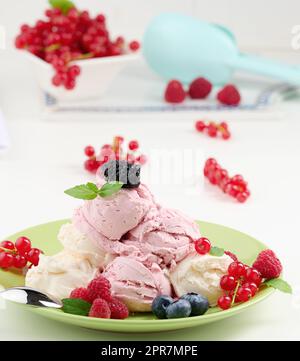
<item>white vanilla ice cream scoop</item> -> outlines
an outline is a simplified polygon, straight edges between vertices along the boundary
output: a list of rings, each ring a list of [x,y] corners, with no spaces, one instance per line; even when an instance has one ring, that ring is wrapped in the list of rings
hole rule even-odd
[[[47,293],[60,299],[69,297],[72,290],[78,287],[86,287],[89,282],[94,278],[98,272],[98,268],[91,265],[91,263],[86,259],[71,254],[65,251],[63,251],[53,256],[49,256],[41,255],[40,258],[39,265],[28,270],[25,281],[26,286],[38,289],[43,292]]]
[[[213,306],[217,303],[217,299],[222,295],[222,291],[220,287],[220,280],[223,275],[227,273],[228,267],[233,261],[229,256],[225,255],[219,257],[208,255],[210,254],[202,255],[194,252],[182,260],[170,273],[170,279],[176,294],[179,297],[187,293],[194,292],[206,296],[211,306]]]
[[[106,252],[103,250],[87,237],[83,234],[71,223],[67,223],[62,226],[60,230],[58,235],[58,239],[63,246],[65,251],[75,256],[79,256],[86,259],[90,262],[92,266],[97,267],[101,269],[106,261]]]

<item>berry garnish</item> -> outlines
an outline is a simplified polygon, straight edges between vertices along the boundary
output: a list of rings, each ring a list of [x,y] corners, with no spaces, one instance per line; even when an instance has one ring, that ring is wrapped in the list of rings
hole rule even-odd
[[[0,267],[5,269],[10,268],[24,269],[29,263],[29,267],[33,266],[37,266],[39,262],[39,256],[41,252],[38,248],[31,248],[31,241],[26,237],[19,237],[15,243],[8,240],[2,241],[0,244]]]
[[[213,122],[206,122],[203,120],[199,120],[195,122],[195,127],[197,131],[202,133],[206,132],[210,137],[216,137],[220,135],[222,139],[226,140],[230,138],[231,136],[227,123],[223,122],[219,123]]]
[[[210,93],[212,88],[212,84],[207,80],[205,78],[201,78],[201,77],[194,80],[193,80],[189,87],[188,93],[191,98],[194,99],[203,99],[207,97]]]
[[[89,292],[91,299],[94,300],[97,298],[102,298],[107,300],[111,297],[110,291],[111,287],[110,283],[105,277],[101,276],[98,277],[94,279],[88,284],[87,289]]]
[[[111,316],[111,312],[109,306],[109,304],[104,299],[98,298],[94,300],[90,310],[89,313],[89,317],[104,318],[109,319]]]
[[[228,270],[228,274],[231,276],[239,278],[240,277],[245,276],[246,270],[244,264],[240,262],[234,262],[230,264]]]
[[[188,300],[183,299],[179,299],[168,306],[166,310],[166,316],[168,319],[179,318],[185,318],[190,316],[192,310],[191,305]]]
[[[112,160],[102,166],[101,170],[102,170],[104,177],[107,182],[120,182],[123,184],[123,188],[135,188],[139,187],[140,183],[140,174],[141,168],[139,164],[133,164],[123,160]]]
[[[256,269],[249,267],[246,272],[245,277],[246,281],[255,283],[258,287],[261,284],[262,280],[261,274]]]
[[[119,36],[113,41],[110,35],[106,24],[106,20],[104,14],[99,14],[94,17],[91,16],[88,11],[79,11],[71,1],[53,1],[54,8],[48,9],[45,12],[46,19],[39,20],[32,26],[25,24],[22,25],[19,33],[15,40],[15,44],[16,48],[28,51],[50,64],[55,72],[52,78],[52,84],[55,86],[62,86],[68,90],[74,89],[76,85],[76,80],[80,73],[80,67],[73,62],[75,61],[90,58],[100,58],[110,56],[116,56],[124,54],[129,51],[137,51],[140,46],[139,42],[135,41],[130,42],[126,48],[124,38]]]
[[[264,250],[260,253],[255,261],[252,266],[255,269],[260,272],[261,276],[262,277],[268,280],[268,279],[277,278],[279,277],[282,271],[282,264],[273,251],[268,249],[269,250]]]
[[[227,295],[222,295],[224,296],[220,296],[217,303],[218,303],[218,305],[221,309],[225,310],[230,308],[232,303],[232,299],[231,297]]]
[[[241,97],[239,92],[237,88],[233,85],[229,84],[219,91],[217,95],[217,100],[218,98],[219,102],[225,105],[232,106],[236,106],[240,103]]]
[[[235,277],[230,275],[223,275],[220,281],[220,286],[223,290],[230,291],[234,290],[236,286],[237,282]]]
[[[92,173],[96,173],[99,168],[106,163],[112,160],[124,160],[132,164],[137,164],[144,165],[147,161],[147,157],[142,154],[137,154],[140,147],[138,140],[131,140],[128,144],[128,149],[126,150],[124,146],[125,142],[124,138],[121,136],[114,136],[112,144],[105,144],[101,147],[99,155],[96,155],[95,148],[91,146],[85,147],[84,152],[88,158],[84,164],[84,168],[88,171]]]
[[[91,303],[93,302],[93,298],[90,293],[88,289],[83,287],[79,287],[79,288],[74,289],[71,293],[69,297],[69,298],[76,299],[81,299],[87,302]]]
[[[252,296],[252,292],[250,288],[243,286],[242,286],[237,290],[236,297],[236,302],[247,302]]]
[[[188,293],[180,297],[180,299],[184,299],[188,301],[190,303],[191,307],[191,312],[190,316],[198,316],[202,315],[207,312],[207,311],[209,307],[209,302],[207,298],[206,297],[196,293]]]
[[[160,319],[163,319],[167,317],[166,314],[166,310],[168,306],[174,302],[174,300],[169,296],[163,295],[159,295],[153,300],[152,305],[152,311],[155,316]]]
[[[214,158],[210,158],[205,162],[204,172],[204,176],[208,179],[211,184],[216,185],[223,190],[223,192],[233,197],[240,202],[245,202],[250,195],[250,193],[247,187],[247,183],[241,175],[236,175],[232,177],[229,177],[228,173],[224,168],[223,170]]]
[[[207,238],[203,237],[200,238],[194,242],[194,244],[196,252],[202,255],[209,253],[209,252],[211,248],[211,243]]]
[[[111,312],[111,314],[110,318],[113,319],[126,319],[129,315],[129,311],[127,307],[123,302],[118,299],[114,297],[109,297],[111,298],[107,301]]]
[[[177,80],[171,80],[167,85],[164,96],[166,102],[173,103],[179,103],[183,102],[186,96],[186,93],[183,87],[182,83]]]

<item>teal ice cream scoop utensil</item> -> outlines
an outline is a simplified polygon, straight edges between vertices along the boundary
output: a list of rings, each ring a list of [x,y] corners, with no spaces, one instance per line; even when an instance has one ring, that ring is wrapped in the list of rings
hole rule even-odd
[[[274,61],[265,59],[261,57],[244,54],[238,50],[234,35],[225,27],[219,25],[211,24],[189,16],[173,13],[163,13],[152,20],[145,32],[143,40],[143,53],[146,60],[150,67],[161,76],[167,80],[175,78],[187,83],[199,76],[204,76],[215,84],[223,84],[229,81],[234,71],[239,69],[245,71],[276,78],[282,81],[288,82],[296,85],[300,85],[300,67],[287,65]]]

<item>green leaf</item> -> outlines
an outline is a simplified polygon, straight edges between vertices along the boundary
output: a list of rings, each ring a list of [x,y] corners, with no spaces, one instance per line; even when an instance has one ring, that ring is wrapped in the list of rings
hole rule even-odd
[[[63,306],[62,308],[63,312],[71,314],[78,315],[87,316],[90,310],[91,306],[91,304],[85,301],[80,299],[75,299],[67,298],[62,300]]]
[[[74,3],[72,1],[66,0],[49,0],[49,4],[54,8],[59,8],[62,12],[63,14],[67,14],[70,9],[75,7]]]
[[[98,189],[96,185],[92,186],[92,183],[89,183],[85,185],[79,185],[69,189],[64,192],[66,194],[75,198],[79,199],[90,200],[95,199],[98,195]]]
[[[118,192],[119,192],[123,185],[123,183],[119,182],[115,182],[113,183],[108,183],[104,184],[98,192],[98,195],[102,197],[107,197],[112,195]]]
[[[216,247],[218,246],[215,246],[211,247],[210,251],[210,255],[220,257],[224,255],[224,249],[222,248]]]
[[[282,292],[292,294],[292,289],[290,285],[285,281],[282,279],[278,278],[274,278],[263,282],[263,285],[265,285],[269,287],[272,287]]]

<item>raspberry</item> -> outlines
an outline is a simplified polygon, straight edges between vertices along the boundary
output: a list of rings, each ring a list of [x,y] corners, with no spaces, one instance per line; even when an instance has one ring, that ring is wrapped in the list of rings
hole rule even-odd
[[[88,289],[81,287],[73,290],[70,295],[69,298],[77,299],[81,299],[90,303],[92,303],[93,300],[90,293]]]
[[[95,299],[89,312],[89,317],[103,318],[107,318],[106,319],[111,317],[111,312],[108,303],[104,299],[98,298],[96,299]]]
[[[171,80],[168,84],[165,91],[165,98],[166,102],[173,103],[179,103],[183,102],[186,96],[183,86],[180,81],[175,80]]]
[[[111,299],[108,303],[109,306],[111,311],[111,318],[114,319],[124,319],[128,317],[129,315],[129,311],[126,305],[121,301],[114,297],[111,297]]]
[[[282,271],[282,265],[280,261],[272,250],[268,249],[263,251],[261,251],[256,260],[253,264],[252,267],[259,271],[262,277],[268,279],[275,278],[279,277]]]
[[[91,299],[94,300],[98,298],[102,298],[108,300],[110,299],[110,291],[111,285],[109,281],[104,277],[103,276],[99,276],[91,281],[87,287],[88,290],[90,294]]]
[[[225,251],[224,253],[230,257],[235,261],[238,262],[238,259],[236,255],[229,251]]]
[[[207,80],[204,78],[200,77],[198,78],[197,78],[190,84],[189,89],[189,96],[193,99],[203,99],[207,97],[211,91],[212,87],[212,84]]]
[[[239,104],[241,99],[241,97],[238,90],[237,89],[234,85],[228,84],[230,85],[227,85],[217,93],[217,98],[220,102],[220,103],[231,106],[235,106]]]

